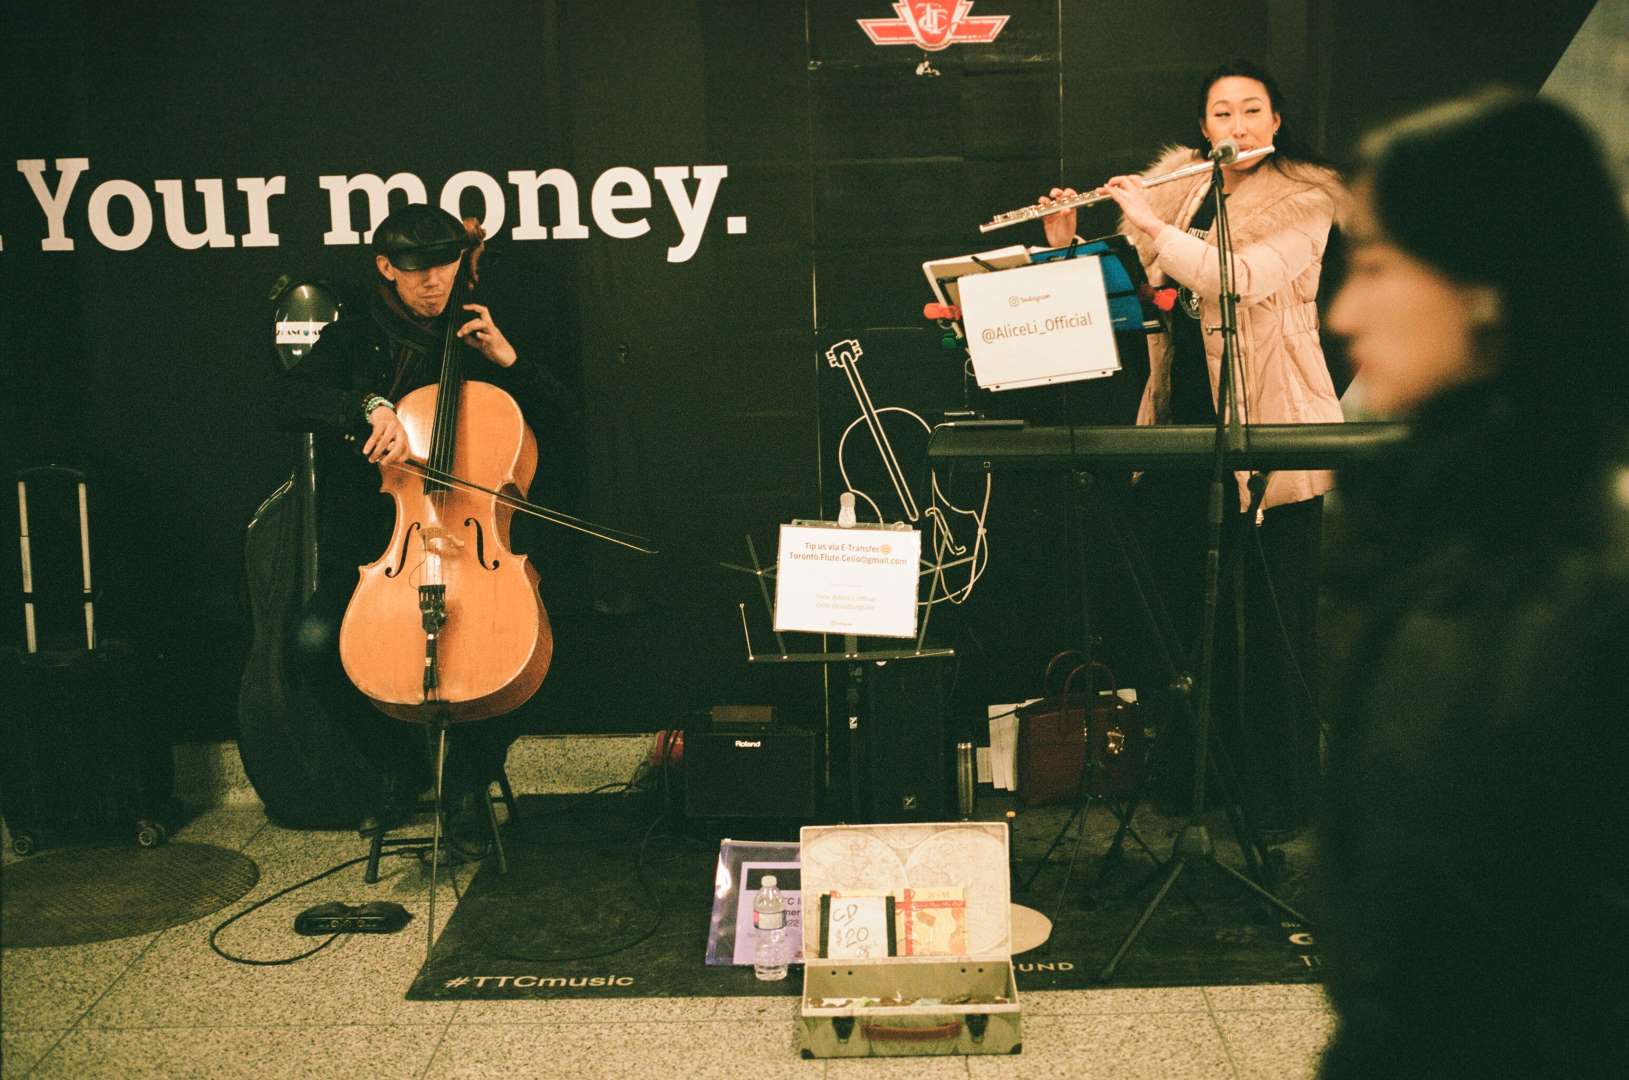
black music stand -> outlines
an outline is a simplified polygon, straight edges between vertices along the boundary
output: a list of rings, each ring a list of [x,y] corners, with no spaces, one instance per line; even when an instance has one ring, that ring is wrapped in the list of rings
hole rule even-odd
[[[1129,238],[1118,233],[1089,240],[1078,239],[1057,248],[1003,249],[1001,254],[1014,253],[1002,262],[974,256],[926,263],[923,269],[936,296],[961,306],[960,279],[972,274],[1007,271],[1021,266],[1061,262],[1082,258],[1096,258],[1101,270],[1111,332],[1149,333],[1163,328],[1143,266]],[[1022,888],[1030,889],[1071,827],[1078,823],[1077,835],[1053,912],[1054,923],[1061,910],[1085,834],[1085,820],[1094,797],[1091,793],[1091,776],[1095,759],[1090,748],[1071,812]],[[1131,824],[1140,796],[1118,805],[1107,799],[1101,799],[1118,821],[1116,833],[1105,856],[1105,872],[1121,853],[1128,834],[1154,859],[1158,859]],[[1087,553],[1083,543],[1079,548],[1083,656],[1089,660],[1094,656]],[[1092,476],[1071,461],[1075,517],[1083,537]],[[1044,380],[1048,383],[1112,374],[1115,369],[1097,371],[1091,375],[1065,374]],[[1009,426],[1015,421],[959,421],[958,427]],[[1083,710],[1082,738],[1089,744],[1089,707]],[[959,319],[955,326],[958,336],[965,336]]]
[[[1116,351],[1112,367],[1104,364],[1094,349],[1051,355],[1052,365],[1012,372],[1010,353],[986,352],[983,359],[968,332],[969,312],[979,312],[992,322],[993,297],[964,297],[964,283],[974,281],[983,286],[985,274],[1006,274],[1014,289],[1032,292],[1041,286],[1039,281],[1018,283],[1018,277],[1038,272],[1041,267],[1083,259],[1094,259],[1101,272],[1101,300],[1109,334],[1155,331],[1163,325],[1153,304],[1153,293],[1133,246],[1125,236],[1115,235],[1055,248],[1025,248],[1017,246],[979,254],[931,260],[923,264],[924,275],[936,300],[956,309],[949,323],[957,339],[964,344],[978,385],[993,392],[1108,377],[1121,369]],[[984,337],[984,350],[1009,348]],[[1023,338],[1032,350],[1042,338]],[[1089,298],[1084,308],[1089,311],[1094,305]],[[1048,279],[1047,288],[1059,288]],[[1008,308],[1001,304],[1002,320]],[[1051,299],[1045,294],[1030,299]]]
[[[1141,262],[1130,240],[1121,233],[1087,240],[1077,240],[1057,248],[1005,249],[995,252],[929,261],[923,264],[924,273],[933,294],[940,304],[960,307],[959,279],[973,273],[993,272],[1065,259],[1098,257],[1102,266],[1112,328],[1115,333],[1136,331],[1153,332],[1164,326],[1152,302],[1152,290]],[[966,340],[960,319],[953,319],[956,337]]]
[[[783,631],[775,630],[776,651],[761,653],[754,649],[747,622],[745,602],[738,606],[749,663],[844,664],[847,673],[845,694],[848,752],[848,788],[850,821],[861,822],[865,817],[861,799],[861,726],[863,711],[861,704],[866,664],[908,660],[955,657],[954,648],[926,646],[927,628],[932,609],[931,605],[924,611],[913,647],[861,648],[858,637],[845,634],[842,652],[789,650]],[[767,579],[776,575],[775,567],[763,568],[752,538],[749,534],[746,541],[752,565],[750,572],[756,578],[770,623],[774,625],[774,606],[768,591]],[[830,732],[828,720],[825,762],[830,762]]]

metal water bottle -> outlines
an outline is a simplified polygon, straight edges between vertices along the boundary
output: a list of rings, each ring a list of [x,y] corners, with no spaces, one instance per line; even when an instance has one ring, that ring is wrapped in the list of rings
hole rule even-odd
[[[973,814],[975,803],[975,782],[976,778],[975,759],[975,749],[973,743],[964,741],[958,743],[956,749],[957,791],[958,813],[965,820]]]

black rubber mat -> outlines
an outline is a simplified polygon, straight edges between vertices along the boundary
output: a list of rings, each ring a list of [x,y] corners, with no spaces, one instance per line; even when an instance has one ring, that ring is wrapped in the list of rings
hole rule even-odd
[[[532,797],[522,800],[520,821],[508,833],[509,874],[501,876],[491,858],[479,871],[406,996],[418,1000],[771,995],[800,993],[801,967],[782,983],[757,982],[750,969],[705,965],[719,837],[686,823],[657,818],[653,804],[623,796],[567,800]],[[1269,913],[1223,873],[1200,865],[1185,870],[1109,982],[1098,976],[1159,885],[1150,879],[1155,863],[1133,841],[1117,864],[1103,860],[1116,823],[1102,806],[1093,806],[1068,889],[1062,889],[1075,833],[1055,852],[1028,894],[1015,890],[1014,900],[1058,918],[1049,942],[1014,959],[1019,990],[1128,986],[1211,985],[1318,981],[1320,960],[1309,928]],[[1067,806],[1022,811],[1014,825],[1015,882],[1026,880],[1070,812]],[[1137,830],[1156,856],[1167,857],[1182,821],[1143,810],[1134,817]],[[1304,899],[1311,844],[1295,844],[1277,884],[1279,897],[1295,905]],[[1243,865],[1222,814],[1211,827],[1222,863]],[[732,835],[735,839],[796,840],[795,828],[778,834]]]
[[[153,932],[210,915],[245,895],[259,880],[258,864],[239,852],[204,844],[171,843],[153,847],[61,848],[5,865],[0,874],[0,945],[20,948],[85,944]]]

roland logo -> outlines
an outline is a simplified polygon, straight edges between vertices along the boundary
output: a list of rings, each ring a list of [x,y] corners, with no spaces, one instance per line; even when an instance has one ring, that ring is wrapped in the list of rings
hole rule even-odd
[[[763,745],[763,739],[757,739],[753,740],[737,738],[733,741],[736,748],[761,748]]]

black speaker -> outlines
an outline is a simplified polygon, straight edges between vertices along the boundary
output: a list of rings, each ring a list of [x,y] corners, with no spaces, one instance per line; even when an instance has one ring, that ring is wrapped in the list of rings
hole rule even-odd
[[[945,658],[917,658],[870,666],[865,670],[867,709],[861,723],[865,781],[863,802],[869,821],[880,822],[941,821],[951,817],[953,784],[947,738],[947,683],[951,667]]]
[[[738,818],[813,820],[817,809],[818,741],[811,730],[785,727],[743,727],[726,730],[690,729],[685,734],[683,757],[686,814],[694,818]]]

